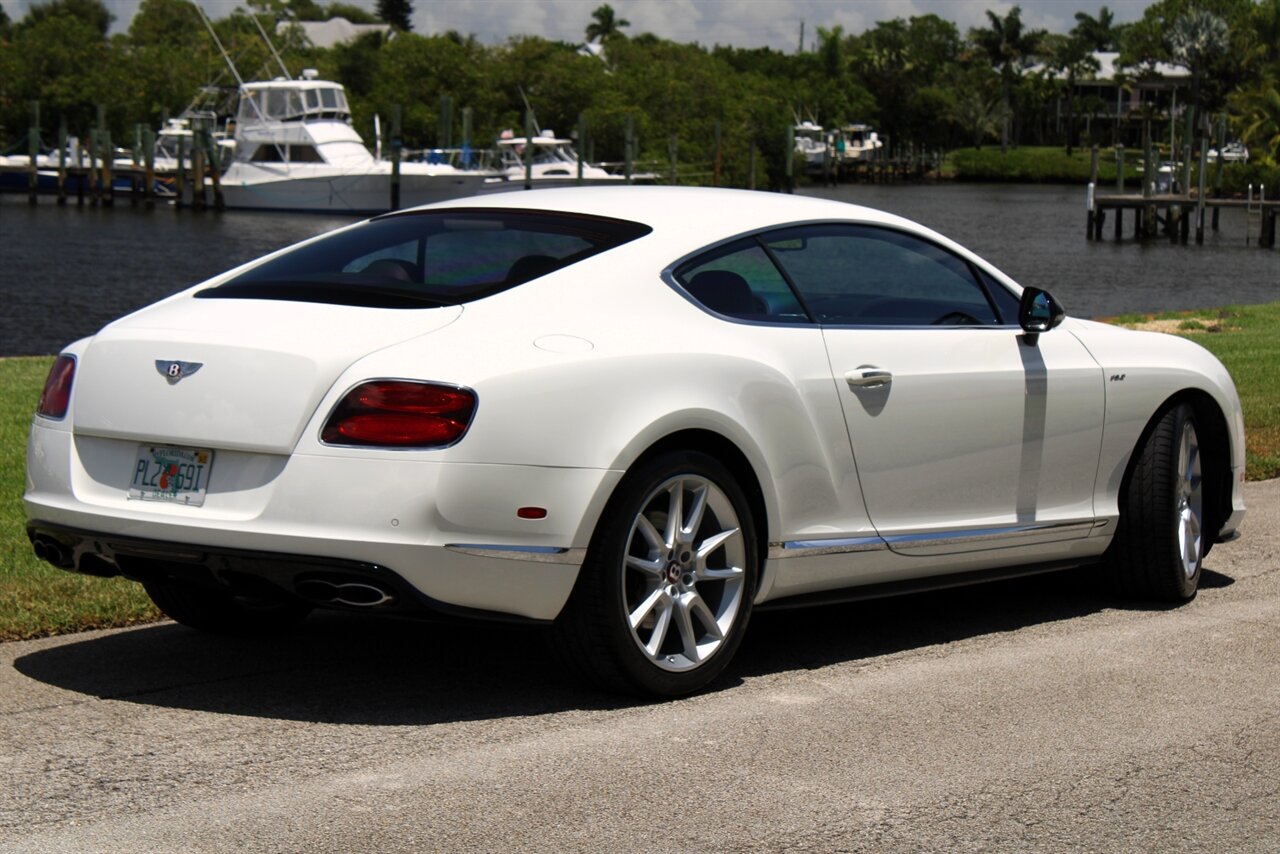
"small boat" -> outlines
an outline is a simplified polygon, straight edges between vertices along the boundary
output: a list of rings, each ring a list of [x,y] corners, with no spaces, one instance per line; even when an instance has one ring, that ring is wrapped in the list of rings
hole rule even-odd
[[[814,173],[822,171],[828,154],[828,145],[823,127],[811,120],[804,120],[794,125],[794,149],[797,154],[803,157],[806,172]]]
[[[1242,142],[1236,141],[1225,143],[1220,152],[1218,149],[1210,149],[1207,157],[1211,160],[1216,160],[1220,159],[1224,162],[1243,162],[1247,163],[1249,159],[1249,150]]]
[[[343,85],[318,79],[316,71],[307,68],[299,80],[283,79],[242,83],[235,122],[227,132],[235,151],[220,180],[226,207],[320,212],[375,213],[390,209],[393,163],[372,154],[351,124],[351,116]],[[399,164],[399,205],[406,207],[472,195],[483,188],[487,178],[497,177],[493,171],[460,169],[450,163],[406,162]]]
[[[177,170],[180,160],[186,169],[191,168],[195,143],[192,125],[203,123],[204,127],[214,128],[217,124],[217,116],[211,112],[186,114],[182,117],[169,119],[156,135],[153,162],[155,170],[159,172],[173,172]],[[212,130],[212,136],[219,152],[219,168],[224,171],[234,158],[236,143],[222,130]],[[133,168],[134,163],[133,157],[116,157],[114,162],[117,167]],[[140,155],[138,159],[138,165],[145,165],[145,157]]]
[[[528,175],[535,188],[577,185],[580,171],[582,184],[617,184],[625,182],[625,176],[611,173],[602,168],[581,160],[570,139],[556,137],[552,130],[544,129],[530,139],[526,137],[515,137],[512,130],[503,130],[496,144],[498,175],[487,180],[485,190],[512,189],[522,185]],[[525,155],[531,146],[531,166],[526,164]]]
[[[883,146],[883,142],[871,125],[856,123],[847,125],[840,131],[837,144],[842,162],[848,162],[872,158]]]

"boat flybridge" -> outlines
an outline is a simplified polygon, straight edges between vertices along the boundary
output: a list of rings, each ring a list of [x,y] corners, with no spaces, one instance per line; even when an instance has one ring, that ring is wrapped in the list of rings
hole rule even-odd
[[[227,207],[342,212],[381,212],[390,208],[392,162],[373,156],[351,124],[351,113],[342,84],[318,79],[316,71],[307,68],[300,79],[244,82],[239,89],[239,102],[232,133],[236,152],[220,181]],[[497,176],[493,171],[459,169],[449,163],[400,163],[400,205],[406,207],[470,195],[482,189],[486,179]]]

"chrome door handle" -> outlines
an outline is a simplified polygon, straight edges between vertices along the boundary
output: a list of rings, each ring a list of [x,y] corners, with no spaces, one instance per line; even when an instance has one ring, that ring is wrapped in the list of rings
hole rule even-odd
[[[845,378],[850,388],[859,388],[872,389],[884,387],[892,383],[892,373],[872,366],[861,366],[856,369],[845,374]]]

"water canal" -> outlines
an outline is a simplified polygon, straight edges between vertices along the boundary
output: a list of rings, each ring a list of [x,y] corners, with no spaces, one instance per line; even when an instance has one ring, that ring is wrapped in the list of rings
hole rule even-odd
[[[978,252],[1022,284],[1049,288],[1074,315],[1088,317],[1280,300],[1280,251],[1245,246],[1245,214],[1240,211],[1223,211],[1219,233],[1207,232],[1205,246],[1177,246],[1161,241],[1112,243],[1110,223],[1103,242],[1086,241],[1083,187],[941,184],[937,185],[852,185],[803,191],[891,211],[926,224]],[[150,211],[123,202],[111,209],[58,207],[48,197],[32,208],[21,195],[0,197],[0,356],[54,353],[67,342],[91,333],[116,317],[267,252],[352,221],[350,217],[253,212],[199,213],[160,207]]]

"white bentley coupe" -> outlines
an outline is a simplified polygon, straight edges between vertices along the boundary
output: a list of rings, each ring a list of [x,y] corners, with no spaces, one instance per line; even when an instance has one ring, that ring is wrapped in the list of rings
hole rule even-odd
[[[1095,563],[1123,595],[1175,602],[1193,598],[1209,547],[1233,537],[1241,520],[1245,448],[1240,404],[1229,373],[1206,350],[1178,337],[1128,331],[1069,317],[1046,291],[1021,287],[956,243],[900,217],[832,201],[743,191],[632,187],[549,190],[465,199],[379,216],[264,257],[140,310],[69,346],[54,362],[30,432],[26,501],[29,537],[38,556],[65,570],[139,580],[162,611],[197,630],[244,633],[281,629],[316,607],[548,624],[565,664],[611,689],[670,696],[701,689],[729,665],[754,609],[875,596]]]

